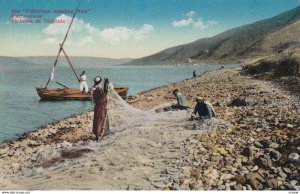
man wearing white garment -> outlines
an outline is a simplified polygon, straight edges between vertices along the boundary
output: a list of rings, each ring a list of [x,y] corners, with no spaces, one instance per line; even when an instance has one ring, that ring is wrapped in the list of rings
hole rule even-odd
[[[87,79],[85,73],[85,71],[83,71],[80,75],[80,91],[82,94],[84,90],[84,93],[88,93],[88,87],[86,79]]]

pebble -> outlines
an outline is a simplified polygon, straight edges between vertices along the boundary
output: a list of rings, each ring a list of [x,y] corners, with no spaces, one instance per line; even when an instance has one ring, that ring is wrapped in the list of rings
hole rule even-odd
[[[299,161],[300,156],[299,155],[298,153],[291,153],[290,155],[289,153],[288,159],[291,161],[295,162]]]
[[[249,190],[253,190],[251,186],[248,184],[246,184],[246,189]]]
[[[254,146],[259,148],[263,148],[263,146],[260,142],[256,141],[254,142]]]
[[[257,171],[259,168],[256,164],[251,170],[252,171]]]
[[[296,180],[291,180],[290,183],[290,185],[294,186],[299,182]]]
[[[12,162],[11,167],[13,171],[14,172],[18,172],[16,171],[20,170],[20,164],[18,163],[13,163]]]
[[[228,180],[234,177],[232,174],[222,174],[220,178],[220,180]]]
[[[39,174],[43,174],[44,170],[44,168],[43,167],[39,167],[35,169],[36,173]]]
[[[33,153],[33,149],[29,147],[26,147],[24,151],[25,154],[29,154]]]
[[[3,155],[7,153],[9,149],[9,147],[8,146],[4,146],[0,148],[0,155]]]
[[[274,148],[275,149],[279,147],[279,144],[278,144],[274,142],[272,142],[269,146],[271,147],[269,148]]]
[[[244,184],[246,181],[245,177],[240,175],[237,175],[233,178],[238,182],[236,183]]]
[[[278,181],[275,179],[269,179],[271,180],[267,180],[268,187],[271,188],[277,188],[278,186]]]
[[[292,172],[289,168],[285,167],[284,166],[283,171],[288,174],[292,174]]]

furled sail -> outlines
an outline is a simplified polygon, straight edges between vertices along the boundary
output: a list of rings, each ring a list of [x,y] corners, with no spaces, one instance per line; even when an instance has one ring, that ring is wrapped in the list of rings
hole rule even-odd
[[[55,69],[54,65],[53,67],[50,75],[50,81],[53,81],[54,77]]]

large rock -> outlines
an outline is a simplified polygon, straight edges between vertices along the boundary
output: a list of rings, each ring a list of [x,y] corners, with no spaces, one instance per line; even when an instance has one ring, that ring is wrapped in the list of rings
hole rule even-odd
[[[260,175],[257,173],[250,173],[246,175],[246,180],[251,186],[253,188],[257,190],[259,190],[263,189],[263,185],[262,183],[264,182],[264,178]]]

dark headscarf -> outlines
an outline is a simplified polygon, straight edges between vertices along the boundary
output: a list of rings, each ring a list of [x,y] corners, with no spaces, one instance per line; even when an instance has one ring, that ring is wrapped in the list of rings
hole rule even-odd
[[[180,91],[177,89],[176,88],[173,92],[173,95],[176,96],[176,93]]]

